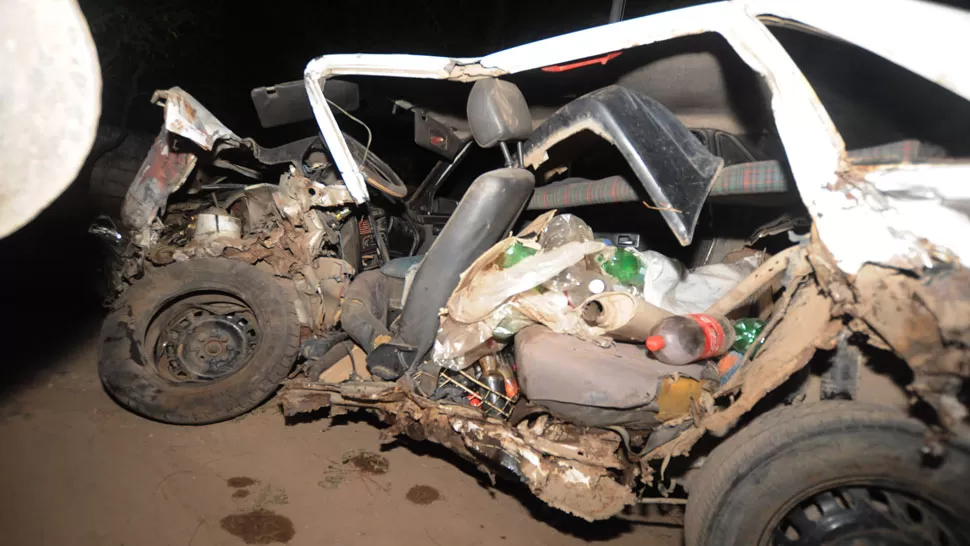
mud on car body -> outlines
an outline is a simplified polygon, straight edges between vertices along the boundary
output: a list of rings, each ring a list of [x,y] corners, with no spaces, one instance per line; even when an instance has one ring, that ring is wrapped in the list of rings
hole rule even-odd
[[[855,45],[935,83],[964,108],[970,92],[967,73],[930,55],[967,41],[970,15],[953,9],[902,0],[884,4],[719,2],[580,31],[475,59],[396,55],[328,55],[309,62],[305,74],[306,95],[322,135],[269,151],[235,135],[181,89],[162,92],[166,125],[127,195],[115,248],[114,287],[121,294],[105,324],[101,369],[105,385],[124,405],[147,416],[174,423],[206,423],[240,415],[276,392],[286,415],[328,408],[331,415],[363,409],[384,417],[392,433],[440,443],[491,473],[509,475],[550,505],[590,520],[612,517],[633,504],[686,504],[687,544],[965,543],[970,494],[962,479],[970,468],[966,429],[968,297],[965,160],[947,157],[947,148],[909,139],[848,150],[823,103],[769,25]],[[414,111],[417,141],[443,158],[422,183],[408,186],[367,148],[342,133],[326,92],[334,76],[412,78],[469,83],[463,112],[402,97],[396,103]],[[668,364],[641,343],[671,313],[700,313],[726,320],[750,317],[764,322],[728,364],[707,357],[683,367]],[[462,180],[462,161],[474,154],[501,167]],[[408,234],[406,245],[390,244],[393,225]],[[663,272],[672,272],[669,291],[656,291]],[[620,270],[626,255],[633,256],[633,272]],[[706,300],[687,286],[706,285]],[[943,23],[947,30],[914,33]]]

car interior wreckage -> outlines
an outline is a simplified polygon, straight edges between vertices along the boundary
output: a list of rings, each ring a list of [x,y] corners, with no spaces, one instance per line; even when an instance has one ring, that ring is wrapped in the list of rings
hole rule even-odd
[[[606,519],[638,504],[686,504],[687,545],[820,544],[861,537],[879,543],[970,544],[965,516],[970,510],[967,379],[970,375],[969,162],[958,156],[966,125],[929,143],[907,134],[847,149],[843,135],[795,58],[816,44],[869,56],[930,84],[963,114],[970,99],[970,71],[934,52],[970,49],[970,13],[910,0],[805,3],[747,0],[710,3],[574,32],[472,59],[393,54],[328,54],[308,62],[303,80],[252,90],[253,102],[265,127],[314,119],[320,133],[271,149],[236,135],[184,89],[159,90],[152,99],[164,110],[164,124],[127,192],[117,218],[101,217],[90,229],[106,242],[105,295],[111,310],[102,330],[100,373],[104,386],[123,406],[152,419],[178,424],[212,423],[241,415],[274,396],[287,416],[327,409],[331,417],[360,409],[378,415],[395,435],[442,444],[490,475],[519,480],[546,504],[588,520]],[[413,116],[414,143],[437,154],[437,163],[423,180],[405,180],[357,134],[361,89],[378,86],[399,115]]]

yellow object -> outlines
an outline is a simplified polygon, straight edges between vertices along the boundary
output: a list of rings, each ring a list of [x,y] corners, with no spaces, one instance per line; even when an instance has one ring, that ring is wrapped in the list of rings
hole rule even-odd
[[[658,417],[661,421],[665,421],[683,416],[689,413],[692,402],[700,397],[703,391],[701,383],[693,378],[683,377],[675,378],[667,377],[662,380],[660,391],[657,397]]]

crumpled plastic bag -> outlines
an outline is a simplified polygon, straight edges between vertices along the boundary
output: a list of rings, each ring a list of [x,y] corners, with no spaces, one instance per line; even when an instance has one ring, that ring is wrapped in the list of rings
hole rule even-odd
[[[443,367],[455,370],[461,370],[468,367],[483,356],[497,352],[503,348],[505,344],[495,339],[493,333],[502,318],[502,312],[496,312],[485,320],[470,324],[463,323],[452,320],[446,316],[442,317],[433,348],[432,360]]]
[[[760,260],[758,256],[750,256],[729,264],[712,264],[688,270],[678,261],[654,251],[646,251],[639,254],[646,267],[645,281],[642,296],[647,302],[675,314],[702,313],[749,275],[757,268]]]
[[[470,323],[482,320],[513,296],[531,289],[551,279],[568,267],[573,265],[584,259],[586,255],[593,254],[605,248],[604,244],[596,241],[578,242],[568,242],[557,248],[542,251],[532,256],[527,257],[507,269],[488,266],[475,270],[475,263],[463,274],[462,279],[447,303],[448,314],[453,319],[461,322]],[[505,244],[503,250],[511,245]]]
[[[610,346],[614,341],[604,336],[605,330],[594,325],[587,324],[583,318],[581,308],[570,308],[565,294],[561,292],[530,290],[513,297],[480,321],[466,323],[454,320],[447,314],[442,316],[431,358],[440,366],[458,371],[469,366],[485,355],[497,352],[503,348],[518,331],[532,324],[541,323],[558,333],[569,334],[605,347]]]
[[[466,368],[483,356],[499,351],[523,328],[534,323],[542,324],[558,333],[568,334],[605,347],[613,343],[612,337],[641,340],[652,323],[662,319],[665,311],[678,314],[703,312],[757,268],[758,257],[749,257],[735,263],[704,266],[688,272],[681,263],[656,252],[633,252],[640,265],[639,273],[644,273],[644,287],[626,285],[605,272],[599,261],[610,259],[615,251],[593,238],[592,230],[580,218],[570,215],[553,216],[554,210],[534,220],[519,236],[504,239],[480,256],[464,273],[442,312],[441,323],[432,354],[432,359],[442,367],[458,370]],[[597,298],[605,313],[595,322],[582,315],[586,304]],[[596,291],[591,289],[590,278],[600,283]]]
[[[432,354],[433,360],[443,367],[462,370],[484,355],[499,350],[523,327],[539,322],[558,332],[568,333],[605,345],[612,342],[601,335],[602,331],[585,323],[579,309],[571,308],[566,294],[559,290],[547,290],[541,286],[587,258],[605,249],[603,242],[593,241],[593,231],[580,219],[571,215],[554,216],[553,210],[536,219],[517,236],[500,241],[481,256],[466,270],[442,313],[441,323]]]

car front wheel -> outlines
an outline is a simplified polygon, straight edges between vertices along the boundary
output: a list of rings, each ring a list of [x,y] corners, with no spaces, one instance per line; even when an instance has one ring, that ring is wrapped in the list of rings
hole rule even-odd
[[[292,296],[273,276],[245,263],[222,258],[204,258],[179,262],[152,272],[133,284],[103,324],[99,372],[105,389],[128,409],[152,419],[175,424],[204,424],[230,419],[251,410],[272,395],[293,366],[299,350],[300,330]]]
[[[970,513],[970,445],[965,441],[951,440],[943,457],[928,457],[923,450],[927,427],[888,408],[868,406],[853,402],[824,402],[780,408],[762,415],[716,448],[692,481],[685,522],[686,546],[719,546],[914,545],[955,546],[970,543],[970,528],[965,517]]]

